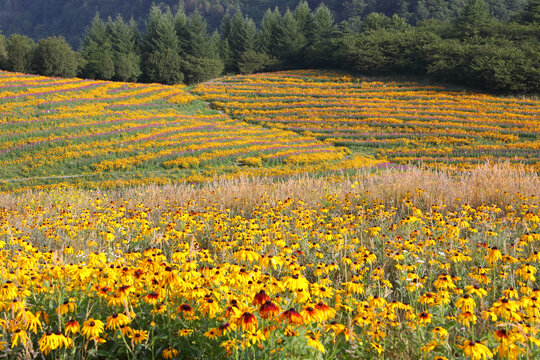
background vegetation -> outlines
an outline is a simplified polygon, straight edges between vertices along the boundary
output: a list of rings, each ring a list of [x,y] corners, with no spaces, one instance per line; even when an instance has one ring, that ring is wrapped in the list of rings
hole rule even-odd
[[[382,6],[382,2],[352,1],[346,6],[329,1],[329,6],[301,2],[292,10],[276,7],[292,5],[287,2],[272,2],[259,20],[258,11],[248,6],[243,14],[242,2],[209,4],[201,7],[199,2],[187,2],[182,6],[153,5],[144,21],[139,20],[146,2],[134,1],[130,12],[120,5],[113,7],[114,1],[99,5],[89,0],[80,9],[90,6],[89,14],[100,10],[106,16],[115,11],[123,15],[105,20],[96,15],[82,37],[78,53],[69,44],[78,44],[77,39],[52,36],[35,43],[32,32],[23,30],[27,35],[0,36],[0,67],[7,70],[36,73],[53,76],[80,76],[94,79],[169,83],[194,83],[204,81],[226,73],[249,73],[271,70],[298,68],[338,68],[362,74],[411,74],[495,92],[538,92],[540,81],[540,0],[531,0],[526,4],[513,0],[504,7],[496,1],[476,0],[443,1],[394,2],[400,6]],[[215,4],[223,15],[218,22],[208,13]],[[4,0],[3,8],[15,13],[20,6]],[[3,22],[6,35],[13,31],[8,22]],[[77,24],[86,24],[84,17],[75,17]],[[29,22],[38,29],[37,21]],[[71,28],[70,33],[82,34]],[[264,8],[261,1],[256,9]],[[63,8],[69,9],[70,1]],[[63,32],[57,29],[55,35]]]

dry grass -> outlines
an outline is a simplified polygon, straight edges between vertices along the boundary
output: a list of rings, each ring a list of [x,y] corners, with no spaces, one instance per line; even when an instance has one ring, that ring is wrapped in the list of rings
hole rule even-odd
[[[448,172],[424,168],[410,167],[404,170],[389,169],[375,172],[368,170],[360,170],[353,176],[314,177],[308,175],[292,177],[284,180],[278,180],[271,178],[240,178],[231,180],[220,178],[200,186],[188,184],[179,184],[160,186],[155,185],[106,191],[84,190],[59,190],[48,193],[33,191],[20,194],[5,194],[0,196],[1,208],[24,210],[24,206],[45,206],[59,202],[69,203],[75,207],[85,207],[96,198],[112,201],[125,200],[131,203],[142,203],[150,208],[155,208],[166,201],[179,203],[194,202],[199,209],[212,204],[217,206],[247,213],[256,206],[265,201],[273,202],[290,198],[302,201],[310,205],[320,201],[324,196],[332,194],[341,199],[352,193],[360,193],[367,201],[378,200],[389,206],[397,206],[405,194],[409,193],[416,204],[422,204],[426,209],[435,204],[446,204],[450,209],[464,203],[476,206],[483,204],[506,204],[518,195],[533,196],[532,201],[540,198],[540,178],[537,173],[528,171],[523,167],[517,167],[508,163],[482,165],[471,171],[455,175]]]

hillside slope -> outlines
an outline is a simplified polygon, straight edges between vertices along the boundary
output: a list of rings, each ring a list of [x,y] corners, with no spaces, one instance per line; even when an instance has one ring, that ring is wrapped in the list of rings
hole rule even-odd
[[[345,164],[336,162],[345,158],[345,151],[311,137],[298,135],[293,132],[266,128],[232,119],[211,109],[186,91],[184,86],[168,86],[157,84],[143,84],[52,78],[5,72],[0,73],[0,189],[9,190],[63,183],[87,187],[106,187],[126,184],[163,183],[175,180],[190,181],[201,181],[223,174],[233,176],[241,174],[285,175],[297,172],[327,171],[335,164],[340,168],[355,167],[355,163]]]
[[[480,93],[450,90],[443,87],[402,81],[377,81],[355,77],[340,73],[308,70],[304,71],[289,71],[223,78],[196,86],[195,91],[214,106],[248,122],[291,131],[315,137],[328,143],[375,155],[382,160],[405,164],[410,162],[455,169],[464,169],[489,161],[508,160],[515,163],[524,163],[540,171],[540,101],[532,99],[492,96]]]

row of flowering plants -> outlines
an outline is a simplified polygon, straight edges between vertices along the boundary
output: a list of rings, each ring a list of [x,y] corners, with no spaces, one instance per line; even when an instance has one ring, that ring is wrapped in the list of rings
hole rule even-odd
[[[439,167],[467,169],[484,162],[505,159],[526,164],[537,170],[540,163],[540,102],[534,99],[498,97],[462,91],[451,91],[439,86],[422,85],[410,82],[370,81],[343,74],[311,70],[297,71],[232,76],[198,85],[194,90],[216,108],[222,109],[233,116],[270,127],[289,130],[315,137],[328,143],[376,154],[379,159],[384,159],[397,163],[421,163]]]
[[[59,192],[53,201],[11,205],[0,210],[0,357],[64,359],[80,358],[177,359],[358,359],[394,358],[407,359],[534,359],[540,356],[539,224],[540,216],[536,197],[505,197],[506,203],[472,207],[466,204],[448,208],[443,204],[426,209],[406,196],[395,208],[379,201],[367,202],[364,194],[352,192],[341,198],[328,194],[312,205],[291,198],[280,201],[263,198],[258,206],[246,212],[211,204],[165,202],[151,207],[132,199],[79,192]],[[208,200],[221,194],[212,192],[205,195]]]
[[[251,125],[232,119],[209,108],[181,85],[141,84],[74,79],[62,79],[6,72],[0,73],[0,188],[10,190],[64,182],[88,186],[101,187],[106,182],[121,178],[152,182],[159,178],[165,179],[212,178],[215,173],[249,173],[250,168],[259,173],[259,168],[271,169],[276,173],[292,173],[305,165],[326,164],[333,165],[346,158],[347,152],[309,136],[301,136],[294,132]]]

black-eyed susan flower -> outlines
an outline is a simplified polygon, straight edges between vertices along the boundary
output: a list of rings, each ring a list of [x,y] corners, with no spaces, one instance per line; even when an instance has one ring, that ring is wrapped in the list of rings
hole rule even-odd
[[[71,319],[65,324],[65,330],[66,334],[71,333],[72,335],[78,333],[80,329],[80,326],[77,320]]]
[[[57,307],[57,314],[64,315],[68,313],[69,312],[74,312],[76,308],[76,304],[73,302],[68,301],[70,300],[65,300],[64,303]]]
[[[297,312],[294,308],[290,308],[282,313],[279,317],[280,322],[281,321],[285,321],[290,324],[296,324],[298,325],[303,324],[303,318],[301,314]]]
[[[473,312],[476,307],[476,303],[472,297],[469,297],[471,296],[467,294],[457,300],[456,303],[456,307],[462,311],[463,312],[469,311]]]
[[[463,345],[459,346],[463,349],[464,354],[472,360],[484,360],[489,359],[493,357],[493,353],[489,349],[489,348],[484,345],[480,342],[476,341],[472,341],[466,340]]]
[[[39,340],[38,342],[40,351],[45,355],[47,355],[52,351],[60,347],[61,343],[56,334],[51,331],[46,331]]]
[[[246,311],[242,313],[240,317],[236,320],[236,325],[244,331],[254,331],[257,329],[258,325],[257,318],[251,313]]]
[[[463,311],[465,312],[461,312],[458,316],[458,319],[459,323],[468,327],[470,327],[470,324],[476,324],[477,318],[477,317],[473,312],[469,311]]]
[[[259,311],[259,316],[264,319],[267,319],[275,317],[279,314],[280,310],[278,306],[270,300],[269,299],[265,301],[265,303],[260,306]]]
[[[121,326],[126,325],[130,323],[130,321],[129,317],[122,313],[114,313],[106,319],[107,327],[107,329],[112,330],[118,329]]]
[[[20,343],[26,346],[26,344],[29,338],[28,334],[23,330],[19,328],[17,328],[12,331],[11,338],[12,348],[16,346]]]
[[[81,332],[85,337],[89,339],[92,338],[98,338],[101,333],[103,332],[104,328],[104,323],[101,321],[96,319],[90,318],[83,323],[83,328],[82,326]]]
[[[270,298],[266,293],[264,289],[262,289],[255,295],[253,301],[253,305],[254,305],[258,306],[264,304],[267,300],[271,299]]]
[[[320,343],[319,339],[322,335],[318,333],[310,333],[305,336],[305,337],[307,341],[307,345],[321,352],[322,353],[326,353],[325,349],[321,342]]]
[[[171,359],[175,358],[178,354],[178,350],[170,347],[168,347],[162,351],[162,357],[165,359]]]
[[[128,337],[130,337],[133,344],[135,345],[139,344],[148,339],[148,332],[145,330],[132,330]]]

